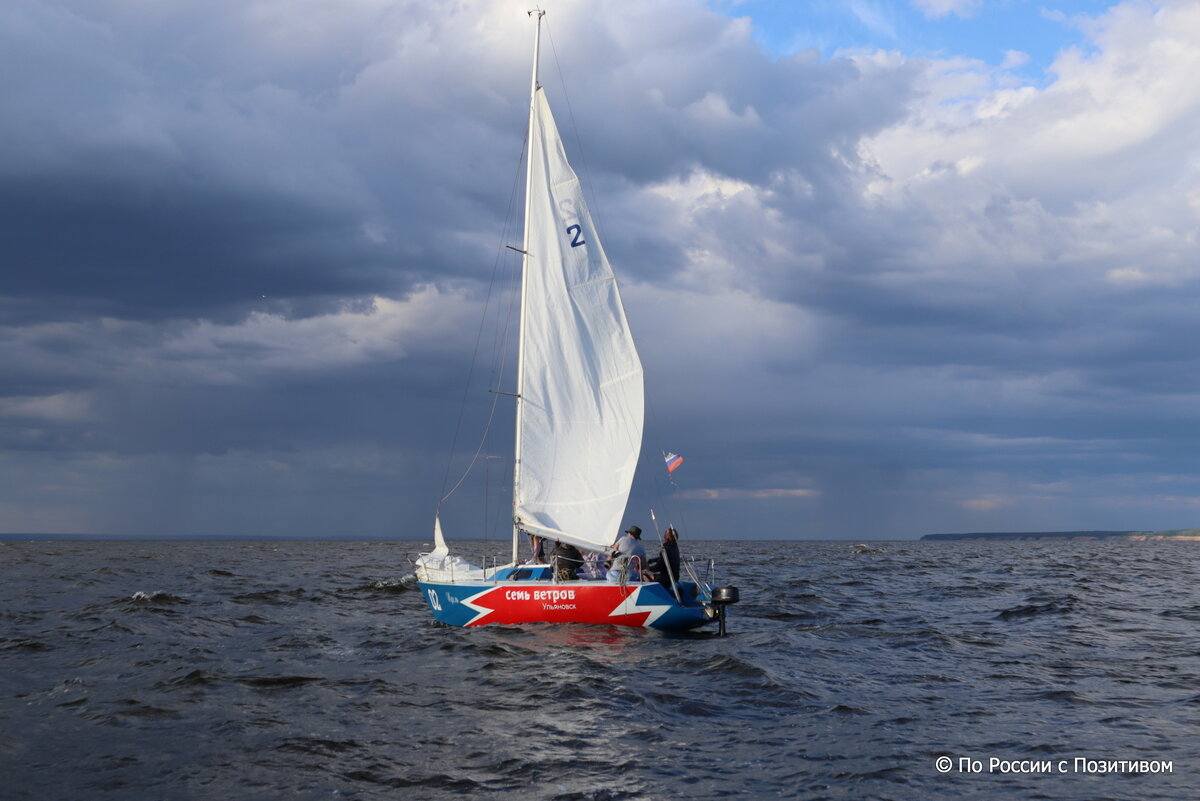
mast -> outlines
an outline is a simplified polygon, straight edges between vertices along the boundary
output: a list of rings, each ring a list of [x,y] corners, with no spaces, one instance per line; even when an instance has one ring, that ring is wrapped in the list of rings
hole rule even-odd
[[[521,473],[521,440],[524,379],[524,354],[526,303],[527,297],[525,275],[529,267],[528,247],[529,243],[532,167],[533,157],[533,132],[536,95],[538,88],[538,71],[540,48],[540,23],[546,11],[536,8],[527,12],[536,21],[529,111],[529,120],[527,130],[526,184],[522,249],[521,292],[519,318],[516,412],[513,481],[513,525],[512,558],[514,563],[518,562],[520,529],[516,514],[520,501]]]

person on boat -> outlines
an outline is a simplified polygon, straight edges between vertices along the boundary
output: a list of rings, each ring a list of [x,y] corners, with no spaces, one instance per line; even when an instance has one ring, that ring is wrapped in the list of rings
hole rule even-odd
[[[678,531],[672,527],[668,527],[663,534],[663,543],[659,555],[648,562],[648,571],[665,587],[670,588],[672,583],[680,580],[680,554],[678,542]]]
[[[537,535],[530,534],[531,557],[526,564],[546,564],[545,552],[545,540]]]
[[[583,564],[583,558],[580,552],[574,545],[556,540],[554,548],[550,551],[550,562],[554,578],[559,581],[571,581],[577,579],[576,572]]]
[[[583,557],[583,565],[578,574],[579,578],[587,580],[595,580],[604,578],[606,569],[601,559],[601,554],[594,551],[588,551]]]
[[[632,524],[614,544],[615,553],[611,561],[612,565],[606,578],[610,581],[620,582],[623,578],[627,581],[641,581],[641,573],[647,562],[647,556],[644,546],[641,542],[641,528]]]

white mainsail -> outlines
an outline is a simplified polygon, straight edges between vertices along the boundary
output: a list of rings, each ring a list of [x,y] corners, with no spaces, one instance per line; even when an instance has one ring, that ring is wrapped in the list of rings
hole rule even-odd
[[[543,91],[536,89],[531,117],[526,262],[524,281],[522,368],[520,393],[518,481],[514,491],[515,519],[520,529],[598,551],[609,546],[619,533],[641,447],[644,412],[642,367],[629,329],[616,280],[593,226],[578,178],[570,166]]]

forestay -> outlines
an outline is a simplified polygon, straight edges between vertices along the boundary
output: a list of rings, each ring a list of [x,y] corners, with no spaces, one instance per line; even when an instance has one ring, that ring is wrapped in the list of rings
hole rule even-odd
[[[644,411],[642,367],[630,332],[615,278],[592,224],[578,179],[569,164],[543,91],[537,90],[531,117],[527,256],[524,292],[523,376],[521,390],[519,482],[515,489],[516,519],[522,529],[596,550],[610,545],[619,532],[641,446]]]

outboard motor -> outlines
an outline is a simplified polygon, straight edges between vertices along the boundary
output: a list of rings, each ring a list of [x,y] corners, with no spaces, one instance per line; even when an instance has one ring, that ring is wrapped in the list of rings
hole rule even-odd
[[[719,636],[726,636],[726,607],[740,600],[738,588],[733,586],[726,586],[713,589],[711,595],[711,602],[716,610],[719,627]]]

